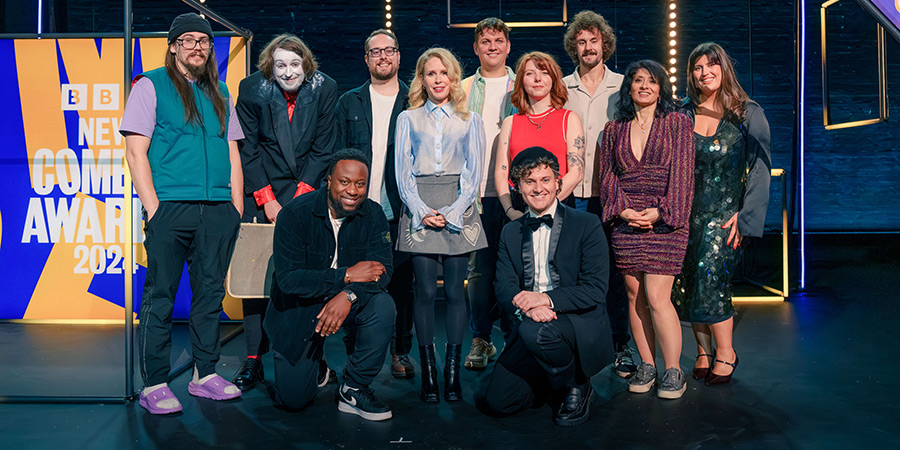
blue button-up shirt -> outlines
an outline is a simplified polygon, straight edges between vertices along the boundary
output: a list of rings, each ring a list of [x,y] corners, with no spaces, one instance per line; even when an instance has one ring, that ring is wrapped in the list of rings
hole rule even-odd
[[[401,112],[397,120],[395,151],[395,166],[400,197],[412,215],[412,224],[417,230],[423,228],[422,219],[433,210],[420,199],[416,182],[416,176],[443,175],[460,175],[458,199],[452,204],[438,209],[447,221],[447,228],[459,232],[463,225],[463,213],[474,201],[478,191],[484,168],[485,136],[481,117],[475,112],[470,113],[468,119],[464,119],[455,112],[450,101],[439,107],[429,100],[423,107]]]

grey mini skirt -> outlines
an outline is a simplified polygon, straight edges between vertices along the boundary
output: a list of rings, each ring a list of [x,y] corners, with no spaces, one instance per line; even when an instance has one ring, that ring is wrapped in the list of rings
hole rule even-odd
[[[446,227],[439,229],[427,227],[420,230],[413,229],[411,215],[404,204],[399,224],[399,237],[396,244],[397,250],[410,253],[423,254],[458,255],[467,253],[487,247],[487,243],[480,217],[473,203],[468,207],[463,215],[463,228],[460,232],[450,230]],[[459,175],[432,176],[416,176],[416,181],[419,195],[423,202],[431,208],[437,210],[445,206],[451,205],[458,198],[459,190]]]

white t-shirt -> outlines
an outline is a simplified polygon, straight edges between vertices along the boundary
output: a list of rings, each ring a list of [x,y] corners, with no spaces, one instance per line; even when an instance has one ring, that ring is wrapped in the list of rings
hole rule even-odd
[[[380,204],[382,203],[382,189],[384,185],[384,174],[386,162],[387,145],[391,115],[396,98],[396,93],[392,96],[385,96],[377,93],[370,84],[369,89],[372,107],[373,124],[372,129],[372,155],[370,179],[368,187],[368,198]]]
[[[333,270],[338,268],[337,262],[338,258],[338,237],[341,226],[345,218],[336,219],[332,217],[330,209],[328,212],[328,216],[331,222],[332,227],[335,240],[335,251],[332,262],[331,267]]]
[[[485,97],[481,115],[483,120],[488,151],[485,152],[484,174],[482,178],[481,191],[483,197],[498,197],[493,182],[494,176],[495,158],[498,141],[498,137],[503,118],[502,115],[508,93],[507,88],[509,80],[509,75],[497,78],[484,78],[485,84]]]

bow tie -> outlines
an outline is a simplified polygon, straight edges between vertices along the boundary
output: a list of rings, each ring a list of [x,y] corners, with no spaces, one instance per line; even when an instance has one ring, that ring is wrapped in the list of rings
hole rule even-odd
[[[530,217],[526,219],[526,226],[533,232],[537,230],[542,224],[546,224],[548,227],[552,228],[553,224],[553,216],[546,214],[536,218]]]

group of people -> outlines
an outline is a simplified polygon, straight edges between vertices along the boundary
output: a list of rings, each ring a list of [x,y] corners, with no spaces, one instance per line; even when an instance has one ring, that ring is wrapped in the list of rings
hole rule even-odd
[[[633,393],[649,392],[657,383],[656,349],[659,344],[665,368],[657,391],[660,398],[680,398],[687,387],[679,363],[682,345],[679,318],[691,322],[698,348],[693,376],[709,385],[728,383],[739,362],[732,345],[731,278],[743,237],[762,235],[768,197],[770,132],[762,110],[739,86],[727,53],[715,43],[700,44],[688,57],[688,98],[677,104],[666,69],[652,60],[637,61],[617,75],[604,64],[615,51],[616,35],[602,15],[583,10],[569,23],[563,43],[577,70],[565,78],[552,55],[536,51],[523,54],[513,70],[506,64],[511,48],[509,27],[496,17],[483,20],[475,27],[473,48],[481,66],[467,79],[452,51],[433,47],[420,54],[409,86],[398,78],[400,47],[396,35],[385,29],[373,31],[363,44],[370,80],[338,97],[335,81],[318,70],[314,55],[297,36],[276,36],[261,52],[257,72],[241,81],[236,106],[217,73],[210,24],[196,14],[182,14],[171,23],[165,66],[137,76],[120,129],[126,137],[126,156],[146,218],[147,277],[141,304],[140,365],[145,385],[138,400],[152,414],[171,414],[183,408],[167,384],[173,302],[184,262],[188,262],[192,293],[190,324],[195,373],[187,388],[192,395],[219,400],[235,398],[264,378],[261,356],[271,347],[274,361],[274,402],[289,411],[304,409],[335,376],[323,357],[324,340],[343,328],[347,359],[335,394],[339,410],[371,420],[388,420],[392,411],[370,389],[390,349],[392,376],[411,379],[417,373],[411,358],[413,327],[418,342],[422,401],[461,401],[460,369],[481,370],[497,359],[485,391],[475,394],[478,409],[499,417],[548,403],[559,426],[586,422],[594,393],[590,378],[611,363]],[[243,300],[247,356],[231,383],[215,373],[223,282],[241,220],[275,223],[270,299]],[[438,379],[434,310],[440,269],[446,301],[443,394]],[[491,336],[498,319],[505,343],[500,356]],[[473,337],[468,355],[461,354],[467,327]],[[635,364],[629,344],[632,336],[640,361]]]

